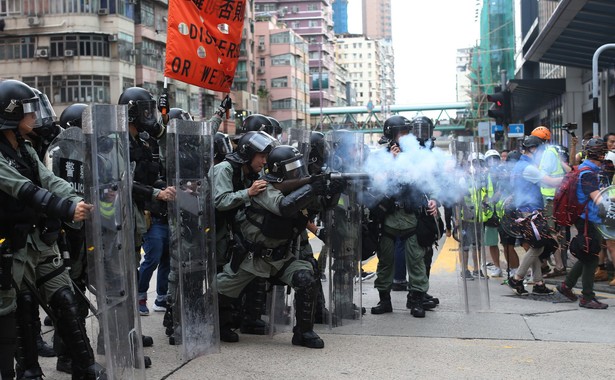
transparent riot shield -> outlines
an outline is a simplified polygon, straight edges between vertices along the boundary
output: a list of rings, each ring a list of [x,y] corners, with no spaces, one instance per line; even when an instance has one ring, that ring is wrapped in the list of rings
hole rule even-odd
[[[361,181],[349,181],[344,191],[340,195],[336,205],[326,212],[325,225],[327,232],[326,244],[329,248],[328,266],[330,326],[334,327],[361,320],[363,313],[362,301],[361,264],[362,250],[361,233],[361,223],[363,211],[358,199],[362,186]],[[325,137],[332,150],[328,166],[331,170],[344,173],[360,172],[363,161],[363,134],[346,131],[335,131]]]
[[[67,181],[79,195],[84,195],[84,164],[85,158],[84,154],[85,144],[83,133],[81,129],[77,127],[71,127],[61,132],[52,142],[47,149],[46,162],[46,166],[57,176]]]
[[[216,263],[215,256],[215,231],[212,187],[213,139],[208,123],[172,119],[167,129],[167,178],[168,186],[174,186],[176,190],[176,199],[169,203],[169,222],[171,229],[170,254],[178,260],[178,272],[179,286],[174,296],[173,315],[178,325],[174,329],[173,334],[175,344],[180,346],[180,360],[187,361],[201,355],[219,351],[219,339],[217,301],[217,292],[215,288]]]
[[[290,128],[286,136],[286,140],[282,143],[298,148],[297,149],[303,156],[304,160],[304,164],[308,165],[308,161],[310,149],[310,140],[311,132],[306,129],[294,128]]]
[[[599,208],[604,208],[604,212],[598,212],[603,222],[595,225],[601,233],[605,239],[615,239],[615,185],[612,185],[601,190],[599,194],[604,205]]]
[[[98,322],[98,334],[92,337],[97,342],[95,352],[103,357],[99,359],[106,368],[108,379],[145,379],[140,320],[137,313],[136,260],[134,239],[133,214],[131,190],[132,177],[130,169],[128,124],[125,106],[99,105],[91,105],[83,114],[82,123],[86,146],[85,169],[84,173],[87,198],[95,207],[95,211],[91,213],[91,221],[86,224],[86,244],[89,280],[91,293],[95,294],[98,308],[93,322]]]
[[[455,209],[456,227],[455,238],[459,243],[459,254],[457,258],[458,278],[462,306],[466,312],[488,309],[490,304],[488,281],[486,266],[486,256],[484,242],[483,209],[483,200],[485,195],[486,177],[486,172],[480,159],[480,155],[474,143],[470,143],[467,151],[463,152],[466,170],[461,180],[463,185],[461,189],[465,193]]]

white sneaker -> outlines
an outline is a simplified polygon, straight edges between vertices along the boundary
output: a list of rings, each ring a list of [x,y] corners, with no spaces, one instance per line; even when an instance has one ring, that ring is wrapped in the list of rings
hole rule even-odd
[[[502,276],[502,272],[501,268],[499,268],[494,266],[491,268],[489,268],[490,274],[493,277],[500,277]]]

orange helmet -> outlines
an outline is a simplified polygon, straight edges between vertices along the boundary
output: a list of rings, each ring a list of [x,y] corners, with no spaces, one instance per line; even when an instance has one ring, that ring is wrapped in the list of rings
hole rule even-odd
[[[551,139],[551,133],[549,129],[547,127],[543,126],[539,126],[534,129],[531,133],[531,135],[538,137],[543,140],[547,141]]]

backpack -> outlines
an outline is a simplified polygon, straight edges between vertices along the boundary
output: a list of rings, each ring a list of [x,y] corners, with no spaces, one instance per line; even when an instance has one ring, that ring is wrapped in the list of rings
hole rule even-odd
[[[586,207],[587,203],[579,203],[576,192],[581,171],[582,172],[591,169],[588,167],[584,167],[579,170],[578,168],[574,167],[571,171],[565,174],[560,186],[557,190],[553,202],[553,216],[556,224],[563,226],[572,226],[577,220]]]

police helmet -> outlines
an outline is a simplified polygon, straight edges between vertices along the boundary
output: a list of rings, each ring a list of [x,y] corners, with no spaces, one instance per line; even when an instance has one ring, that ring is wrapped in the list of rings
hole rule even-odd
[[[66,108],[62,113],[60,117],[60,125],[66,129],[71,127],[75,127],[82,128],[82,115],[84,111],[88,106],[88,105],[81,103],[75,103]]]
[[[490,165],[497,165],[497,164],[501,159],[500,153],[497,150],[491,149],[486,152],[485,153],[484,158],[485,156],[485,161]]]
[[[250,163],[257,153],[270,153],[273,148],[276,144],[276,140],[268,134],[262,131],[248,131],[239,139],[237,147],[237,154],[243,161],[245,163]]]
[[[312,131],[310,135],[310,141],[309,164],[309,170],[312,174],[321,172],[326,163],[328,159],[329,153],[329,148],[327,142],[323,133],[318,131]]]
[[[36,93],[31,87],[20,81],[16,80],[4,80],[0,82],[0,130],[17,129],[20,122],[26,114],[35,113],[37,122],[34,127],[41,126],[41,119],[40,100]]]
[[[391,117],[387,118],[384,124],[383,132],[384,136],[390,140],[394,140],[400,132],[405,131],[409,132],[412,131],[412,124],[410,120],[403,116],[396,115]]]
[[[544,140],[539,137],[532,135],[528,136],[525,136],[525,137],[522,144],[523,148],[528,149],[533,147],[537,147],[541,146],[544,142]]]
[[[169,119],[176,119],[192,121],[193,119],[192,115],[181,108],[170,108],[168,114]]]
[[[273,126],[270,119],[263,115],[259,114],[252,114],[244,119],[241,128],[237,129],[237,134],[241,134],[246,133],[252,131],[263,131],[269,134],[273,131]]]
[[[232,153],[232,148],[229,136],[221,132],[217,132],[214,136],[214,148],[213,146],[214,154],[214,159],[219,161],[223,160],[226,155]]]
[[[534,136],[538,137],[544,141],[549,141],[551,138],[551,134],[550,130],[546,127],[544,126],[540,126],[531,131],[531,135]]]
[[[266,132],[273,136],[277,136],[282,134],[282,128],[280,124],[277,119],[274,118],[269,116],[266,116],[269,120],[272,126],[271,130],[265,130],[265,132]]]
[[[591,138],[586,144],[584,150],[587,158],[594,160],[603,160],[605,155],[607,151],[607,147],[605,142],[599,138]]]
[[[128,121],[134,123],[139,131],[149,131],[156,127],[158,122],[157,117],[157,104],[152,94],[144,88],[138,87],[129,87],[120,96],[117,104],[124,105],[128,105]]]
[[[283,180],[304,178],[308,176],[307,170],[303,162],[303,156],[296,148],[289,145],[279,145],[272,149],[267,160],[267,166],[268,172],[265,178],[271,181],[283,182]]]
[[[423,143],[430,139],[433,133],[434,125],[431,119],[425,116],[418,116],[413,118],[411,122],[413,134]]]

